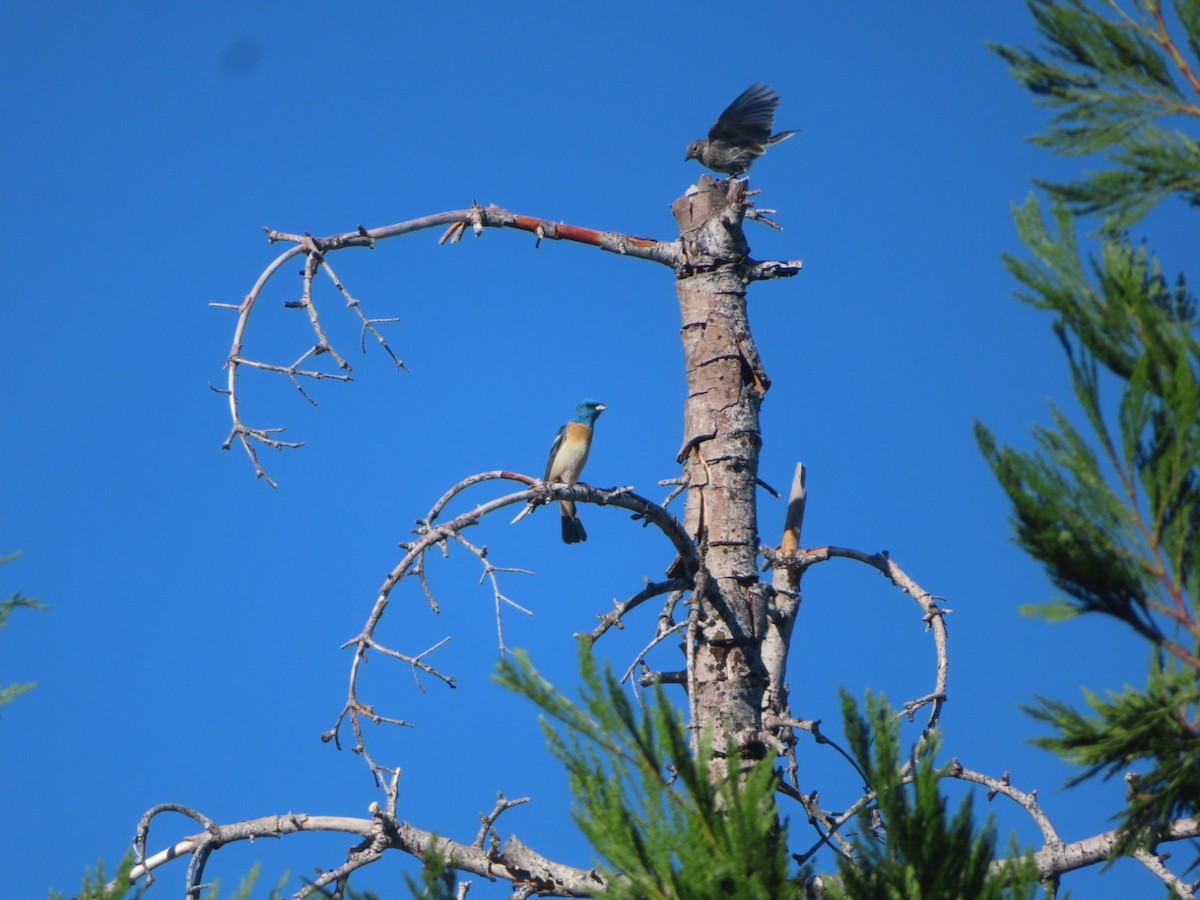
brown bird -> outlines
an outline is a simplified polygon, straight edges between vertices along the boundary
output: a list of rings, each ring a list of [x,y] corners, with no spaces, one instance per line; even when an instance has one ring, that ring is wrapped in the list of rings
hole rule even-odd
[[[685,160],[696,159],[703,165],[713,171],[735,176],[745,173],[756,159],[763,154],[768,146],[794,135],[796,131],[787,131],[772,135],[774,114],[780,100],[775,91],[765,84],[755,83],[734,100],[722,113],[709,132],[707,139],[695,140],[688,145]]]

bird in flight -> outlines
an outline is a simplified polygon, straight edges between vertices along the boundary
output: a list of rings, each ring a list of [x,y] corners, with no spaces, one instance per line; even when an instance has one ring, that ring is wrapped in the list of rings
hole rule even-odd
[[[710,170],[733,176],[744,174],[755,160],[764,153],[767,147],[794,135],[796,131],[786,131],[772,135],[773,119],[780,98],[767,84],[755,83],[738,96],[722,113],[710,130],[707,139],[694,140],[688,146],[685,160],[695,159]]]

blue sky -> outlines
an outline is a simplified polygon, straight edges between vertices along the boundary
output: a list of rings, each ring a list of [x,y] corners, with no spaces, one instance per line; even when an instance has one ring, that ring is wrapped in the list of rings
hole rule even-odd
[[[0,588],[42,598],[50,612],[16,614],[0,637],[0,683],[37,680],[37,689],[0,714],[0,863],[12,898],[76,890],[84,866],[120,858],[144,809],[165,800],[189,804],[221,822],[290,811],[361,816],[378,796],[361,761],[318,741],[342,707],[350,659],[338,646],[358,632],[411,526],[449,485],[474,472],[504,468],[540,475],[552,434],[582,396],[606,402],[586,480],[662,499],[680,442],[684,388],[672,274],[656,265],[499,231],[441,248],[430,231],[329,260],[370,315],[398,317],[386,334],[411,371],[396,375],[382,352],[359,353],[356,324],[327,284],[317,296],[330,336],[356,368],[352,385],[315,384],[315,408],[275,376],[243,374],[245,418],[307,445],[263,459],[279,488],[257,482],[242,451],[220,452],[229,424],[220,385],[235,317],[209,303],[238,303],[274,255],[260,227],[325,235],[483,203],[579,225],[672,240],[669,204],[702,174],[683,150],[746,85],[762,79],[782,95],[776,126],[801,130],[754,167],[752,184],[785,230],[746,225],[756,259],[804,259],[802,275],[751,287],[751,323],[773,385],[763,408],[762,478],[785,491],[797,460],[810,467],[804,543],[884,550],[952,610],[945,755],[1039,793],[1066,841],[1103,831],[1123,800],[1123,782],[1058,791],[1070,771],[1025,742],[1038,731],[1018,705],[1141,680],[1145,654],[1121,627],[1097,620],[1053,626],[1017,616],[1017,606],[1052,596],[1042,573],[1009,542],[1006,507],[971,438],[976,419],[1017,444],[1068,386],[1047,319],[1015,301],[998,255],[1018,248],[1008,209],[1028,194],[1030,177],[1066,177],[1087,163],[1059,161],[1025,143],[1044,120],[983,42],[1035,42],[1023,4],[754,4],[460,4],[142,3],[10,5],[6,13],[0,228],[10,263],[0,325],[6,338],[0,553],[22,550]],[[400,589],[384,637],[410,653],[452,636],[435,661],[459,680],[452,692],[377,658],[369,668],[370,701],[417,727],[371,732],[376,757],[402,766],[401,818],[468,842],[498,791],[535,800],[500,823],[540,852],[583,867],[591,861],[568,816],[563,775],[547,756],[532,708],[489,683],[497,655],[492,599],[473,560],[458,552],[432,570],[443,612],[433,617],[413,584]],[[615,509],[584,509],[589,543],[566,547],[546,510],[512,527],[503,515],[472,534],[497,564],[534,570],[503,585],[535,618],[506,612],[506,638],[566,687],[575,668],[571,636],[664,569],[671,551]],[[808,573],[790,677],[796,714],[837,723],[837,689],[885,691],[895,703],[930,690],[935,657],[915,606],[871,571],[842,561]],[[349,839],[308,837],[221,851],[208,870],[228,887],[260,859],[262,897],[281,872],[339,865]],[[298,263],[272,283],[252,321],[247,352],[287,363],[309,346],[302,313],[281,306],[299,291]],[[828,803],[849,802],[858,784],[826,751],[802,747],[803,775]],[[1077,896],[1118,897],[1158,889],[1141,867],[1067,881]],[[1188,232],[1179,210],[1165,209],[1145,226],[1171,272],[1183,265]],[[600,648],[622,670],[645,641],[657,610],[648,608]],[[355,885],[401,896],[399,855],[368,870]],[[1026,819],[996,800],[1001,831],[1037,840]],[[784,505],[762,495],[763,539],[776,543]],[[156,893],[174,895],[182,865],[162,871]],[[162,821],[155,847],[195,829]],[[507,895],[476,880],[472,898]]]

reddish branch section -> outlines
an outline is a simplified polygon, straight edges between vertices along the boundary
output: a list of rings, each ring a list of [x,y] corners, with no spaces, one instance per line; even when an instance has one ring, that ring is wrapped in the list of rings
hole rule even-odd
[[[619,241],[631,247],[650,249],[656,247],[661,243],[653,239],[628,236],[565,224],[550,222],[539,218],[515,214],[512,218],[512,227],[533,233],[548,239],[561,239],[601,247]]]

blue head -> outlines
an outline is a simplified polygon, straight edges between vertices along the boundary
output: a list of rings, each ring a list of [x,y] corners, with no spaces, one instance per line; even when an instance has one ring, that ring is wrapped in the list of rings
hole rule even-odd
[[[584,400],[577,405],[574,415],[571,421],[589,426],[593,426],[600,413],[607,408],[604,404],[594,400]]]

